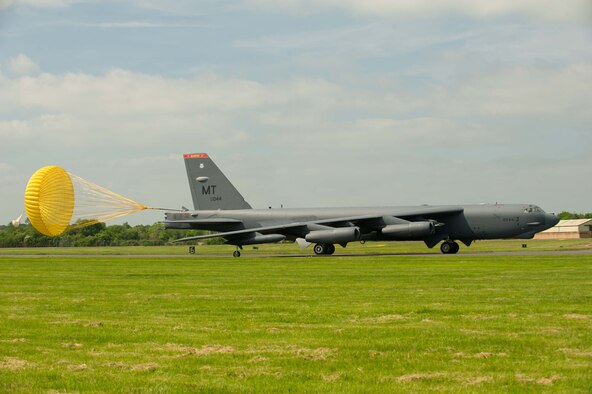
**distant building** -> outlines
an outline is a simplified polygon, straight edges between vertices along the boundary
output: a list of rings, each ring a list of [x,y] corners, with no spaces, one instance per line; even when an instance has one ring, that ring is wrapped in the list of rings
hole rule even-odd
[[[535,239],[569,239],[592,238],[592,219],[574,219],[570,220],[562,220],[555,226],[535,235]]]

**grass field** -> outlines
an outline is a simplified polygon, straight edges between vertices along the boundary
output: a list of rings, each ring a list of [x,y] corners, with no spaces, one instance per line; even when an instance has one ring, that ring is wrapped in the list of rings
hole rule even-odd
[[[384,256],[300,258],[229,258],[23,257],[0,257],[0,392],[418,392],[433,390],[444,392],[592,392],[592,256],[458,256]]]
[[[188,246],[168,245],[149,247],[143,246],[121,247],[71,247],[51,248],[47,247],[37,248],[0,248],[0,255],[99,255],[188,255]],[[506,240],[478,241],[469,247],[461,246],[460,253],[472,253],[510,251],[552,251],[592,249],[592,239],[572,239],[570,240]],[[356,242],[348,245],[346,249],[337,246],[336,255],[359,254],[381,254],[403,253],[440,254],[439,245],[432,249],[428,249],[423,242],[370,242],[362,244]],[[300,249],[294,242],[245,247],[243,256],[276,254],[280,255],[313,255],[312,246],[304,250]],[[217,255],[230,256],[236,247],[229,245],[200,245],[195,247],[197,255]]]

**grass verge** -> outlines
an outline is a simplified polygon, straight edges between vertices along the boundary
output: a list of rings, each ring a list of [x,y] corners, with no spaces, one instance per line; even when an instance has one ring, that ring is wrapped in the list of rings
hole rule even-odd
[[[35,248],[0,248],[0,256],[5,255],[159,255],[188,255],[188,246],[171,245],[167,246],[98,247],[61,247],[53,248],[49,247]],[[460,253],[474,253],[520,251],[550,251],[573,250],[587,250],[592,249],[592,239],[572,239],[570,240],[506,240],[478,241],[469,247],[461,246]],[[359,254],[411,254],[440,254],[439,246],[429,250],[423,242],[370,242],[363,244],[355,242],[349,244],[346,249],[337,246],[336,255]],[[299,255],[314,254],[311,247],[302,251],[295,243],[279,243],[245,247],[243,255]],[[197,245],[196,250],[196,255],[231,255],[235,247],[230,245]]]
[[[0,392],[198,392],[284,392],[288,391],[327,392],[419,392],[429,390],[448,392],[590,392],[592,377],[592,256],[456,256],[435,259],[420,256],[238,259],[120,258],[0,258]]]

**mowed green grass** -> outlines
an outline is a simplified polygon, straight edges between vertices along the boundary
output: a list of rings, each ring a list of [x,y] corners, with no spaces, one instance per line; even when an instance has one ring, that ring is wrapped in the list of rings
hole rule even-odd
[[[590,392],[592,388],[592,256],[382,256],[286,258],[213,258],[45,257],[0,257],[0,392],[423,392],[430,390],[445,392]]]
[[[188,246],[181,245],[159,246],[99,247],[64,247],[16,248],[0,248],[0,256],[5,255],[188,255]],[[460,253],[507,252],[585,250],[592,250],[592,239],[567,239],[563,240],[497,240],[477,241],[469,247],[461,244]],[[336,245],[336,255],[360,254],[404,254],[408,253],[435,254],[440,254],[439,245],[431,249],[427,248],[423,242],[368,242],[364,244],[357,242],[351,242],[345,249]],[[312,245],[306,249],[300,249],[296,243],[280,243],[255,246],[244,246],[243,256],[254,255],[267,255],[271,254],[284,255],[314,255]],[[232,245],[197,245],[196,250],[196,255],[217,255],[230,256],[235,249]]]

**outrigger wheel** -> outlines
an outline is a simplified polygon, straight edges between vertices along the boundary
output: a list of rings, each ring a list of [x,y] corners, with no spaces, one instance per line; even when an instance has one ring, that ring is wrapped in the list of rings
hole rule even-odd
[[[241,254],[240,250],[243,250],[242,245],[236,245],[236,249],[233,253],[233,257],[237,258],[241,256]]]

